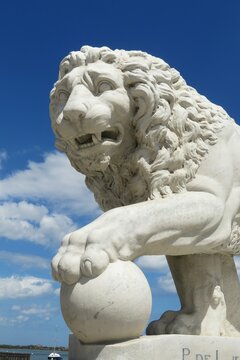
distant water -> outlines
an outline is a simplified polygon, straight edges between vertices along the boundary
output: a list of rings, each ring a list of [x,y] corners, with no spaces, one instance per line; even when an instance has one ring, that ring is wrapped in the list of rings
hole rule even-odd
[[[47,360],[50,353],[54,351],[52,350],[42,350],[24,349],[5,349],[1,348],[0,351],[0,352],[21,353],[30,353],[31,355],[31,360]],[[55,351],[59,354],[60,354],[63,360],[68,360],[68,352],[64,351]]]

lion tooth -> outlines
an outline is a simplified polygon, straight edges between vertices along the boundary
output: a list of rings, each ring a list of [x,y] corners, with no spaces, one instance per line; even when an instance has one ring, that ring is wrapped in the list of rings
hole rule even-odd
[[[100,143],[102,140],[101,131],[100,133],[96,133],[95,135]]]
[[[99,133],[95,134],[92,134],[92,140],[94,144],[99,144],[100,141],[101,143],[101,133],[99,138]]]
[[[78,144],[76,143],[75,139],[70,139],[69,142],[73,148],[77,149],[78,148]]]
[[[92,140],[94,144],[98,144],[98,140],[94,134],[92,136]]]

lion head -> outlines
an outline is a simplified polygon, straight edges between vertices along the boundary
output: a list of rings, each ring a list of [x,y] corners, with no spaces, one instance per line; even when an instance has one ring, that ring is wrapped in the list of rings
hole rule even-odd
[[[104,210],[185,191],[187,183],[194,178],[197,171],[210,146],[217,142],[218,134],[228,116],[222,108],[212,103],[194,89],[187,85],[178,72],[160,59],[140,51],[112,50],[106,47],[98,48],[84,46],[80,51],[72,52],[61,61],[59,78],[51,92],[50,112],[57,148],[66,153],[72,165],[79,171],[85,174],[87,186],[94,192],[96,200]]]

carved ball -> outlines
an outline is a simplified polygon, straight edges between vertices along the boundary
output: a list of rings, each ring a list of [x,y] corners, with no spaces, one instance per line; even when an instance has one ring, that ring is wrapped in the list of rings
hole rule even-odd
[[[144,275],[137,265],[129,261],[117,261],[108,265],[108,268],[98,277],[91,279],[83,277],[76,284],[72,285],[62,284],[60,296],[62,313],[66,323],[75,336],[84,343],[89,343],[114,342],[136,338],[140,336],[146,325],[151,311],[152,300],[150,287]]]

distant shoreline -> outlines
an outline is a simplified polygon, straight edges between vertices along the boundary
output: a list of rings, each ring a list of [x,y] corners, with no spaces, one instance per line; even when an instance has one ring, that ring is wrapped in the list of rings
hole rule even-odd
[[[0,345],[0,349],[22,349],[39,350],[53,350],[53,347],[40,345],[10,345],[2,344],[4,345]],[[67,348],[63,346],[57,346],[56,345],[55,350],[60,351],[68,351],[68,348]]]

